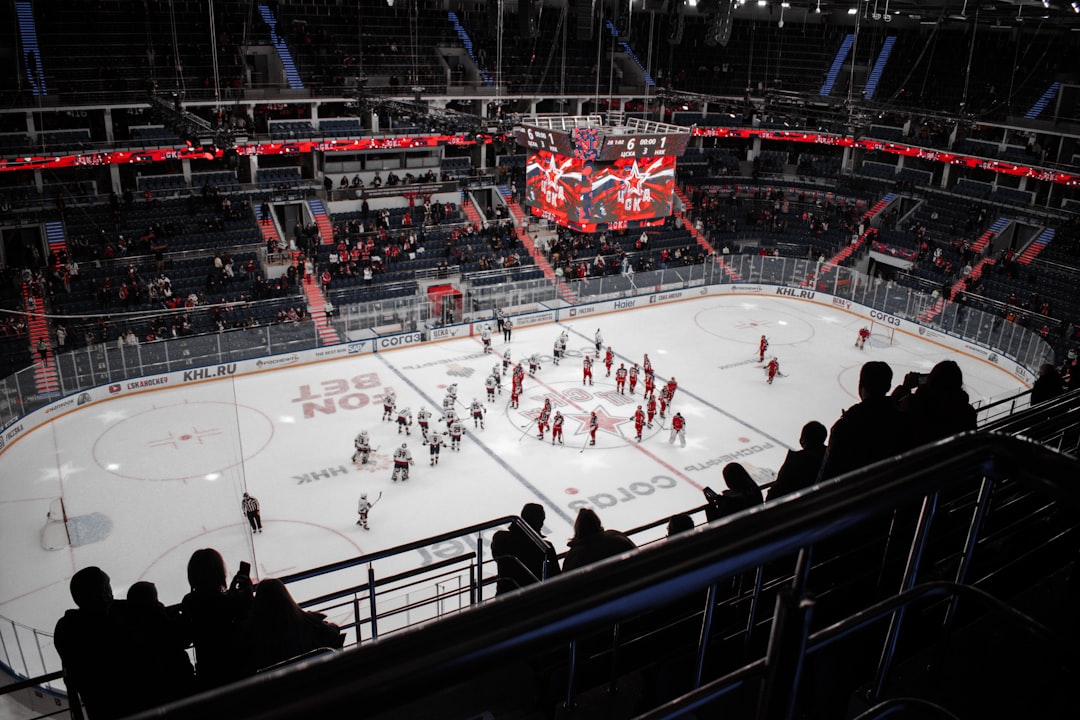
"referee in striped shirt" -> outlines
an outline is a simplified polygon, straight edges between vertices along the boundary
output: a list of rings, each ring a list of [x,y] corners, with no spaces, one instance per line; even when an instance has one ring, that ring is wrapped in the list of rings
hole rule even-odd
[[[242,501],[242,509],[246,516],[250,524],[252,533],[258,532],[262,533],[262,525],[259,502],[255,497],[251,496],[247,493],[244,493]]]

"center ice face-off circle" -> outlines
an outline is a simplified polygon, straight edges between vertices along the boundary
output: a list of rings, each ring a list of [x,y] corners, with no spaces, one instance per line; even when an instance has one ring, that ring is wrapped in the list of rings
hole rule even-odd
[[[203,402],[199,401],[152,408],[122,420],[105,430],[94,444],[93,453],[95,461],[105,472],[127,479],[159,481],[189,479],[223,472],[255,457],[269,444],[273,436],[273,423],[264,413],[251,407],[223,402]]]
[[[772,307],[755,309],[743,303],[723,303],[695,313],[694,322],[702,331],[721,339],[749,344],[756,347],[761,335],[767,335],[771,345],[787,345],[810,341],[814,335],[814,328],[806,319]]]

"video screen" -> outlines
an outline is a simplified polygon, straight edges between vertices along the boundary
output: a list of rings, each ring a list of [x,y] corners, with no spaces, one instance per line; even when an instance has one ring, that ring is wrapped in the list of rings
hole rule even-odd
[[[598,225],[624,226],[631,222],[667,217],[672,211],[676,161],[674,157],[627,158],[608,163],[590,162],[538,150],[528,157],[526,179],[526,204],[532,214],[572,227],[590,229]]]

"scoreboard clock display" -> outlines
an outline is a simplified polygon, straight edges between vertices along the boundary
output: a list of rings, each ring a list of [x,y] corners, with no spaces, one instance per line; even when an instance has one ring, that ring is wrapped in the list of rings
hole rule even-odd
[[[664,134],[642,134],[624,135],[616,134],[606,136],[597,159],[604,162],[612,162],[616,160],[630,158],[669,157],[678,157],[684,154],[690,137],[689,133],[666,133]]]

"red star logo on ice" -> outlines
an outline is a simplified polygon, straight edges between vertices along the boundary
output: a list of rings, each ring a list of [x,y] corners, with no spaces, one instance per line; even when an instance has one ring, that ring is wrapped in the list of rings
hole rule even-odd
[[[618,436],[622,436],[617,427],[622,424],[630,421],[630,418],[613,416],[607,413],[608,412],[602,407],[596,410],[598,422],[598,432],[603,432]],[[565,414],[565,418],[575,420],[579,423],[579,427],[574,433],[574,435],[582,435],[588,433],[591,413],[586,412],[584,413],[575,414],[569,413]]]
[[[643,191],[643,186],[647,177],[641,173],[636,159],[631,166],[629,174],[622,180],[626,187],[626,192],[632,195],[641,195]]]

